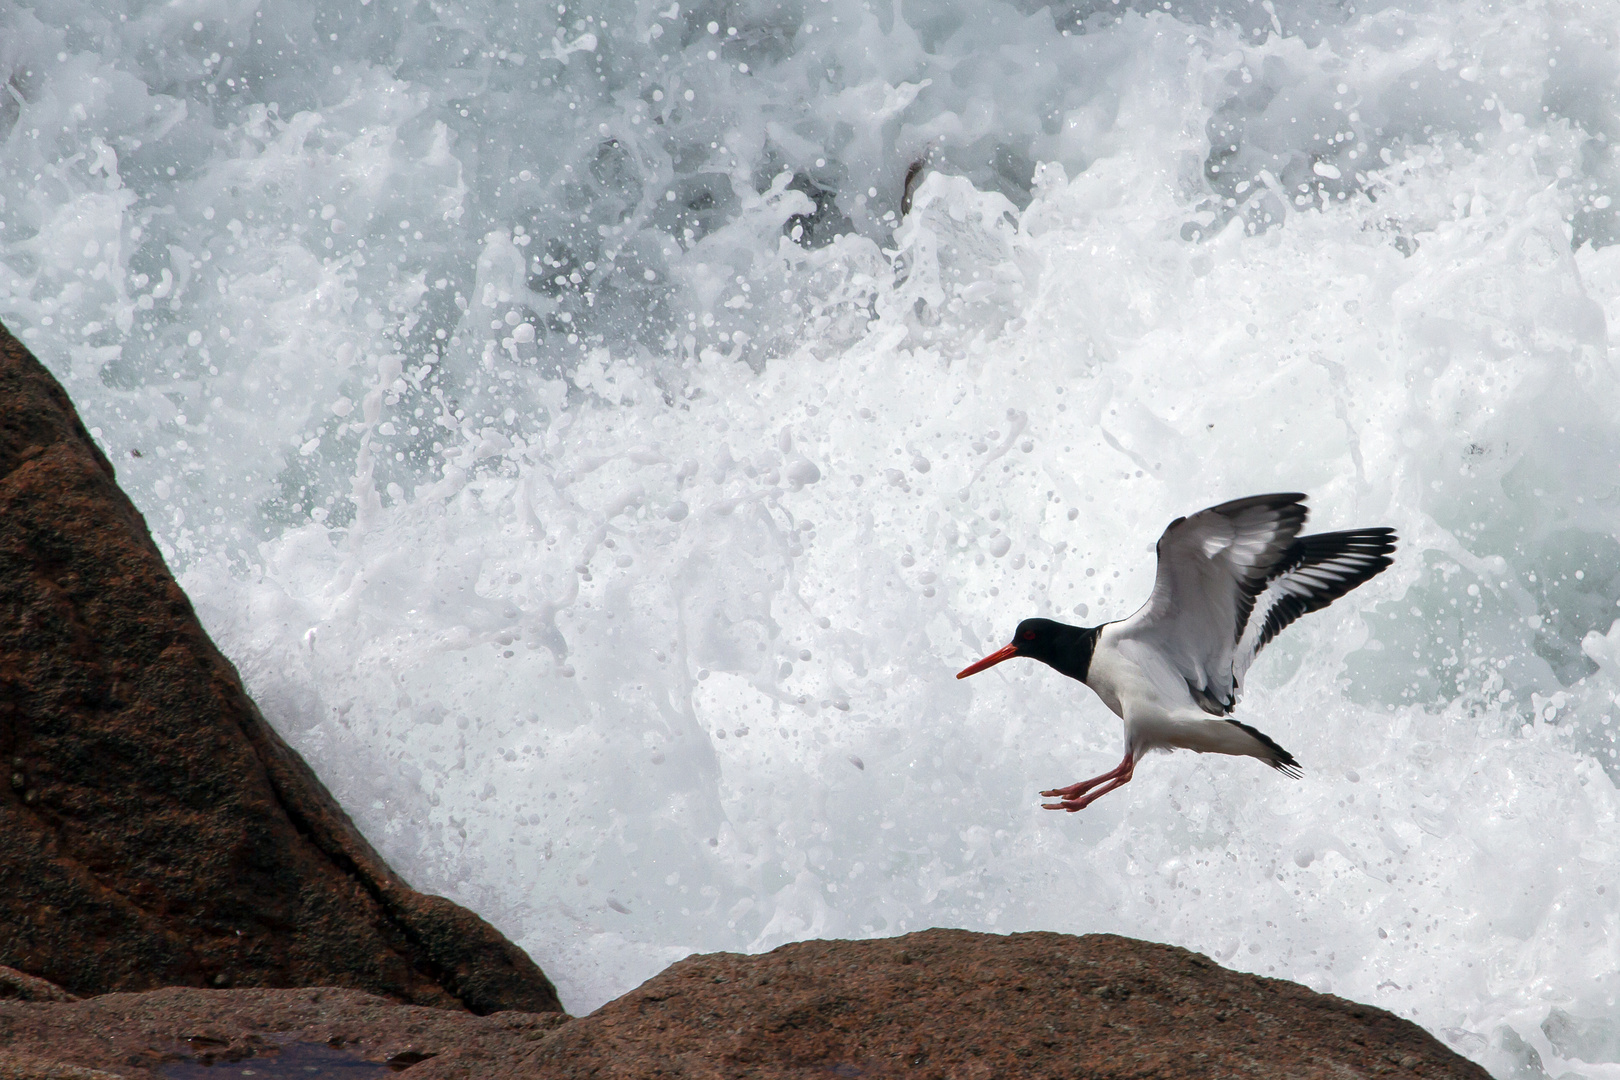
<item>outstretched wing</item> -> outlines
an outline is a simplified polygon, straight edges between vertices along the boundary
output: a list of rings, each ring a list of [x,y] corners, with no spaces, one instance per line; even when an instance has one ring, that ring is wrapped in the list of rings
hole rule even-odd
[[[1317,534],[1298,538],[1256,600],[1252,614],[1233,654],[1232,669],[1234,685],[1238,686],[1257,654],[1283,629],[1304,614],[1321,609],[1391,566],[1397,538],[1395,531],[1387,527]]]
[[[1232,661],[1258,598],[1284,567],[1308,513],[1301,493],[1279,493],[1234,500],[1172,522],[1158,541],[1158,565],[1153,593],[1143,608],[1117,626],[1122,641],[1136,640],[1149,647],[1142,652],[1170,665],[1204,710],[1220,717],[1229,713],[1235,703],[1237,684]]]

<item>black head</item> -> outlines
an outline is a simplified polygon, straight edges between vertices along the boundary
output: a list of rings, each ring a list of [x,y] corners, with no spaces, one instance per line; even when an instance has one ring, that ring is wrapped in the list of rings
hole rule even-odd
[[[1024,619],[1018,626],[1011,643],[960,672],[957,677],[964,678],[1013,657],[1025,657],[1038,660],[1069,676],[1084,681],[1095,645],[1098,628],[1076,627],[1043,618]]]

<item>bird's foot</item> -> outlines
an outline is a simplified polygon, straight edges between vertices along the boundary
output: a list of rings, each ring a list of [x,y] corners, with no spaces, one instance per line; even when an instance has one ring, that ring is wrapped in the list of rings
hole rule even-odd
[[[1056,798],[1068,801],[1074,801],[1098,784],[1113,778],[1109,773],[1102,776],[1079,782],[1066,787],[1040,791],[1041,797]]]
[[[1067,811],[1071,813],[1083,810],[1105,794],[1124,784],[1128,778],[1122,779],[1116,778],[1105,786],[1089,794],[1074,798],[1062,798],[1059,802],[1042,804],[1042,809]]]
[[[1126,758],[1116,768],[1105,774],[1061,788],[1046,790],[1041,792],[1042,797],[1057,798],[1058,802],[1041,804],[1044,809],[1074,812],[1084,809],[1103,795],[1129,782],[1134,774],[1134,756],[1127,752]]]

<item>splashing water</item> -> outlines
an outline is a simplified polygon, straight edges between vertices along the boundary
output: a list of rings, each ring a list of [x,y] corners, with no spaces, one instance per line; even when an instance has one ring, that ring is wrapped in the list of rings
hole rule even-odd
[[[471,905],[530,950],[582,1012],[693,950],[762,950],[799,937],[889,935],[934,925],[1133,933],[1396,1010],[1505,1077],[1620,1076],[1620,939],[1615,722],[1620,700],[1620,394],[1606,326],[1619,314],[1615,5],[1119,3],[601,2],[582,4],[127,4],[45,0],[0,12],[0,315],[62,378],[211,628],[269,715],[412,883]],[[1292,784],[1251,761],[1169,755],[1082,816],[1042,813],[1035,793],[1114,763],[1120,725],[1089,693],[1038,665],[1004,665],[966,684],[950,677],[1034,613],[1090,624],[1126,615],[1148,594],[1156,535],[1171,518],[1229,497],[1280,488],[1313,492],[1317,529],[1392,524],[1404,538],[1396,567],[1269,647],[1238,712],[1294,752],[1308,772]],[[927,163],[903,221],[905,175]]]

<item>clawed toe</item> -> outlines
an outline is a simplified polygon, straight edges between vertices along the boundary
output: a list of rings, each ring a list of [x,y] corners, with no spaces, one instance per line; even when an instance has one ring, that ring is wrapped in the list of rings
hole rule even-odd
[[[1071,813],[1084,809],[1098,798],[1130,781],[1134,770],[1134,756],[1128,753],[1126,757],[1116,768],[1105,774],[1061,788],[1045,790],[1040,793],[1042,797],[1059,799],[1057,803],[1043,803],[1042,808],[1052,810],[1063,810]]]

